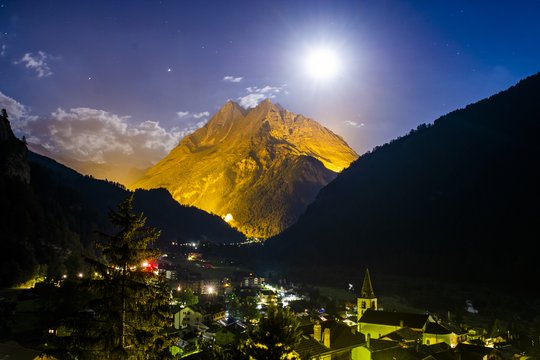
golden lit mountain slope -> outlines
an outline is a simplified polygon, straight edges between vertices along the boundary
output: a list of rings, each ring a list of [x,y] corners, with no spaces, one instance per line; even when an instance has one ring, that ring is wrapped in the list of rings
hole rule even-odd
[[[275,235],[295,222],[298,217],[313,200],[320,189],[334,179],[336,175],[358,157],[343,139],[311,119],[287,111],[265,99],[257,108],[246,110],[229,100],[205,126],[181,140],[180,144],[131,187],[148,189],[162,187],[168,189],[175,199],[182,204],[191,205],[223,217],[247,236],[263,238]]]

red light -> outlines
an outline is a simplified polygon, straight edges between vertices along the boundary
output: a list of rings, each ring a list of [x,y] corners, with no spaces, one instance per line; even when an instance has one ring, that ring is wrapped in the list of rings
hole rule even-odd
[[[146,261],[142,263],[142,267],[147,271],[153,271],[157,269],[158,268],[157,264],[149,261]]]

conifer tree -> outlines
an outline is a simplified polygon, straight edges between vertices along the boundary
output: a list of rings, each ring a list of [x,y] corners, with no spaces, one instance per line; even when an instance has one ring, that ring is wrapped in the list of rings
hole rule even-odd
[[[76,317],[71,325],[72,332],[69,338],[70,344],[64,347],[63,357],[71,357],[81,359],[165,359],[171,356],[168,347],[174,343],[174,339],[166,335],[165,329],[172,324],[172,317],[168,310],[171,292],[164,278],[154,272],[154,265],[159,255],[159,250],[148,247],[159,237],[160,232],[152,227],[145,227],[146,217],[142,214],[136,214],[132,212],[133,194],[119,204],[117,211],[110,211],[109,215],[112,223],[119,231],[111,235],[101,233],[102,239],[96,246],[101,249],[102,257],[101,261],[91,261],[95,271],[88,285],[95,298],[88,303],[87,308]]]
[[[275,306],[269,306],[266,317],[262,318],[257,326],[249,332],[247,340],[239,346],[239,351],[244,359],[264,359],[268,360],[289,359],[300,359],[300,356],[294,351],[294,347],[299,344],[301,337],[301,333],[298,320],[289,308],[282,309]]]

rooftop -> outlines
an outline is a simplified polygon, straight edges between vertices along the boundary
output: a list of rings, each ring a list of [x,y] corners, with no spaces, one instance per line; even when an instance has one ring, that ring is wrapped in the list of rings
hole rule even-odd
[[[399,326],[408,327],[414,329],[421,329],[430,320],[430,316],[427,314],[419,314],[398,312],[380,311],[376,311],[369,308],[362,316],[359,321],[359,323],[374,324],[394,326]]]

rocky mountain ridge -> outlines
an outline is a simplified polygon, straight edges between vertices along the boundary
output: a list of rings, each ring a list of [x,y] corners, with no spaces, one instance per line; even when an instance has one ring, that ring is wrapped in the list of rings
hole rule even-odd
[[[320,189],[334,179],[336,175],[358,157],[342,138],[309,118],[290,112],[266,99],[253,109],[247,110],[232,101],[227,102],[210,120],[205,126],[180,141],[180,144],[130,188],[166,188],[179,203],[196,207],[223,217],[232,225],[248,236],[262,238],[273,236],[292,224],[314,198]]]

